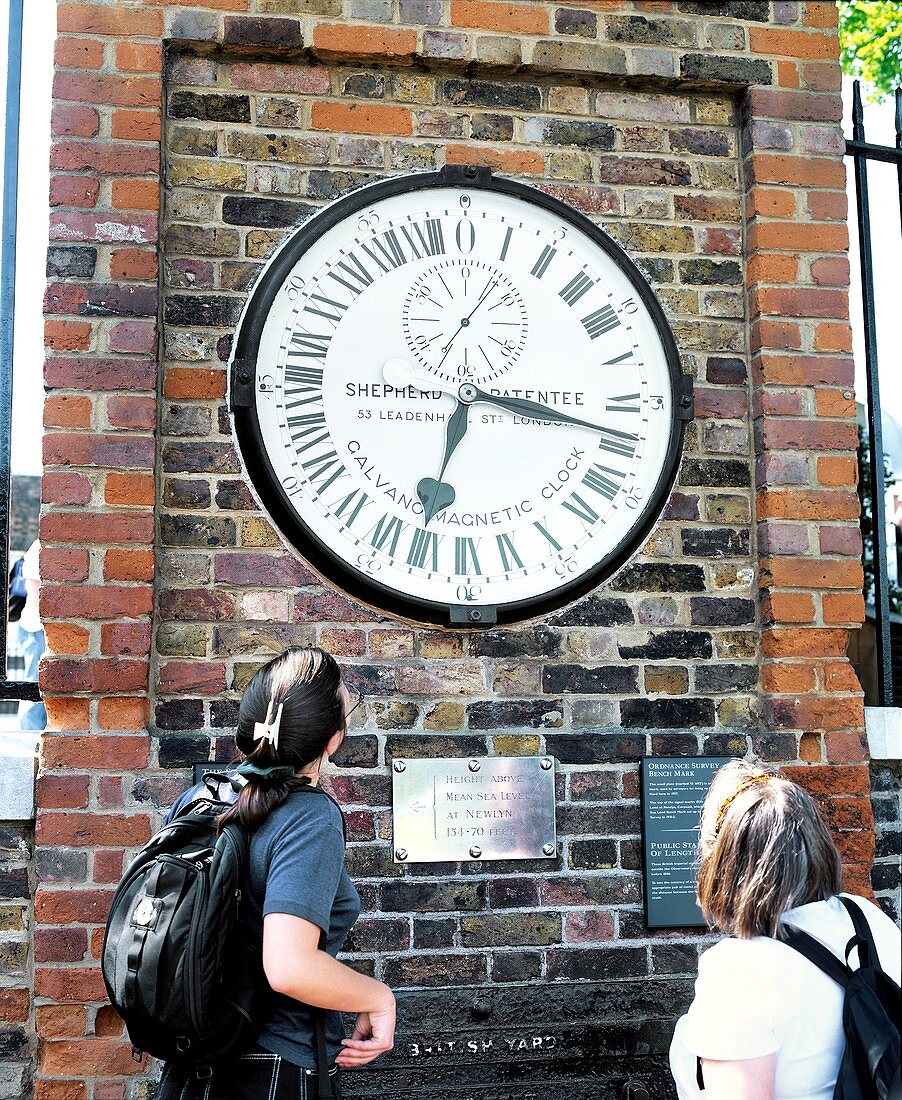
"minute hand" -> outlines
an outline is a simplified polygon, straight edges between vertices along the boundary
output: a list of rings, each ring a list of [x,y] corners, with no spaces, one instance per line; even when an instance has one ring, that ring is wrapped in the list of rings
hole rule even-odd
[[[610,434],[621,434],[615,430],[567,414],[538,403],[523,399],[495,395],[470,385],[466,385],[461,388],[460,399],[490,403],[510,412],[534,419],[544,419],[571,424]],[[465,396],[464,390],[468,391]]]

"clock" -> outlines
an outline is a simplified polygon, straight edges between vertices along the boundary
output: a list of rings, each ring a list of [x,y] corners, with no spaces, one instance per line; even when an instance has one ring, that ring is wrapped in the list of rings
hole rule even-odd
[[[287,238],[256,280],[238,325],[229,370],[229,403],[238,450],[258,502],[290,545],[324,578],[371,606],[417,622],[477,626],[533,619],[573,600],[612,576],[642,545],[663,508],[675,479],[692,405],[691,380],[681,372],[676,344],[659,302],[624,251],[586,217],[546,193],[477,168],[451,166],[440,171],[386,179],[360,188],[320,210]]]

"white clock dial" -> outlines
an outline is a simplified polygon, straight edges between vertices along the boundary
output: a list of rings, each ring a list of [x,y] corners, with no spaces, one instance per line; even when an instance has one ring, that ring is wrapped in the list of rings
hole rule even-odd
[[[485,622],[526,617],[585,590],[624,561],[647,534],[673,481],[683,432],[678,361],[664,316],[628,260],[589,223],[555,201],[516,184],[494,181],[487,187],[454,187],[431,175],[364,187],[310,221],[276,254],[255,288],[237,337],[231,397],[240,449],[258,495],[284,533],[320,570],[356,595],[411,618]]]

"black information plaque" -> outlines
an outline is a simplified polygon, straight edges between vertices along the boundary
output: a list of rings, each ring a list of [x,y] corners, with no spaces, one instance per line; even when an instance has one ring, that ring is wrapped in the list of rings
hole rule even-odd
[[[695,886],[695,867],[700,813],[709,785],[716,771],[733,758],[708,756],[704,757],[644,757],[641,762],[644,890],[645,922],[647,928],[705,927],[705,921],[696,901]]]

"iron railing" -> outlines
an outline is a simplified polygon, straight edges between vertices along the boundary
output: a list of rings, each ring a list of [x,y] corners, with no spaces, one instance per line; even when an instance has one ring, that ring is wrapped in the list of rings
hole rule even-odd
[[[853,85],[852,140],[846,140],[846,155],[853,158],[855,179],[864,338],[867,403],[868,437],[870,452],[870,506],[872,511],[874,572],[874,596],[876,624],[877,687],[879,707],[892,707],[894,702],[889,594],[888,550],[886,536],[884,452],[879,380],[874,281],[868,184],[868,162],[872,160],[894,163],[897,171],[900,209],[900,225],[902,225],[902,88],[895,92],[895,147],[873,144],[866,140],[860,82],[856,80]]]

